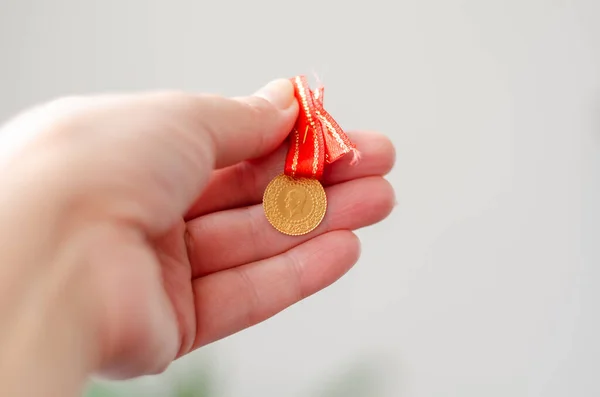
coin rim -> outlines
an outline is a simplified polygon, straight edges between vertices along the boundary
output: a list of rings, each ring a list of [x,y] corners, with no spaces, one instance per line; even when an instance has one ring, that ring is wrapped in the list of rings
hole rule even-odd
[[[279,174],[271,180],[265,189],[263,196],[263,211],[265,214],[265,216],[273,228],[286,235],[293,236],[299,236],[307,234],[311,232],[317,228],[322,222],[327,211],[328,206],[328,202],[326,193],[324,188],[318,180],[309,178],[296,178],[283,174]],[[318,191],[321,192],[325,203],[324,208],[321,215],[313,227],[307,230],[302,232],[296,233],[285,231],[275,225],[269,214],[267,210],[266,198],[270,190],[276,181],[281,179],[290,179],[298,181],[301,180],[305,180],[318,187]],[[312,193],[311,196],[314,197]]]

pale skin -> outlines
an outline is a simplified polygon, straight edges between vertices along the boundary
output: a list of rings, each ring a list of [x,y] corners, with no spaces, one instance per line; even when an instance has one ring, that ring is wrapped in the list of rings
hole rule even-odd
[[[54,101],[19,115],[0,129],[0,396],[80,396],[88,378],[93,374],[119,379],[163,372],[172,361],[212,342],[258,323],[335,282],[359,260],[359,241],[352,231],[382,221],[392,210],[395,200],[393,190],[384,177],[394,164],[394,147],[384,135],[371,132],[347,132],[362,154],[360,163],[351,166],[347,157],[327,167],[323,181],[330,205],[322,224],[308,235],[294,237],[281,234],[266,221],[260,201],[267,183],[283,170],[287,136],[298,112],[291,84],[285,79],[273,81],[253,96],[235,98],[168,92],[78,97]]]

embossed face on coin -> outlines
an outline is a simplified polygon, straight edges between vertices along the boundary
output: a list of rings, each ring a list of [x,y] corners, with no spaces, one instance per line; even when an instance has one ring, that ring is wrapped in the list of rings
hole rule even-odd
[[[327,204],[325,192],[319,181],[307,178],[294,178],[284,175],[279,175],[270,182],[265,191],[263,199],[263,206],[267,219],[276,229],[285,234],[294,235],[300,235],[308,233],[318,226],[325,215]]]
[[[296,219],[303,216],[310,212],[310,208],[306,208],[308,207],[312,207],[311,203],[307,206],[306,197],[307,193],[304,189],[292,186],[285,194],[280,195],[280,200],[283,196],[283,203],[286,213],[290,219]]]

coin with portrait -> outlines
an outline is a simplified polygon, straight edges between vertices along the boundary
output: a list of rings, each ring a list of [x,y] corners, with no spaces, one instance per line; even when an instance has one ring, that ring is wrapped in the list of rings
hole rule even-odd
[[[284,234],[293,235],[300,235],[308,233],[316,228],[324,217],[327,207],[327,201],[325,191],[318,180],[307,178],[295,178],[285,175],[279,175],[270,182],[265,191],[263,199],[263,205],[266,216],[271,225]]]

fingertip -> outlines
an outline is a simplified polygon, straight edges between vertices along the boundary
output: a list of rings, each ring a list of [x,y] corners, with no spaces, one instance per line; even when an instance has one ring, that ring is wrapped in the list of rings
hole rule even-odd
[[[297,116],[298,108],[291,82],[284,79],[277,79],[267,84],[253,95],[232,98],[227,105],[219,109],[219,115],[213,114],[210,118],[211,131],[216,143],[216,160],[215,167],[220,168],[234,164],[241,161],[254,159],[262,157],[272,152],[283,142],[292,129]]]
[[[367,132],[363,132],[358,134],[362,143],[372,145],[371,152],[375,154],[377,158],[380,162],[379,167],[382,175],[385,175],[391,171],[395,165],[397,153],[394,145],[391,139],[386,135],[380,132],[369,131]]]
[[[390,216],[394,209],[396,200],[396,195],[393,185],[388,180],[383,177],[372,177],[368,179],[371,185],[367,190],[371,193],[368,199],[368,207],[365,212],[366,219],[369,219],[369,225],[375,224],[384,220]]]
[[[382,197],[383,195],[382,204],[382,215],[383,215],[382,219],[384,219],[390,215],[397,203],[396,193],[394,188],[392,184],[386,179],[382,178],[383,182],[382,189]]]
[[[362,246],[361,241],[357,234],[352,231],[348,230],[344,233],[347,233],[347,238],[349,242],[348,245],[350,253],[350,268],[357,263],[361,255],[362,251]]]
[[[385,163],[385,168],[384,175],[392,171],[395,165],[397,156],[397,152],[395,147],[393,143],[390,138],[382,134],[381,133],[382,139],[382,143],[384,155]]]
[[[290,80],[288,79],[279,78],[271,81],[259,90],[253,95],[265,99],[279,110],[285,110],[290,108],[294,103],[295,98],[294,93],[294,88]]]
[[[341,229],[328,232],[319,237],[329,239],[328,245],[331,256],[337,258],[341,267],[341,273],[337,276],[339,277],[352,267],[357,261],[360,255],[361,246],[359,238],[353,231],[345,229]]]

